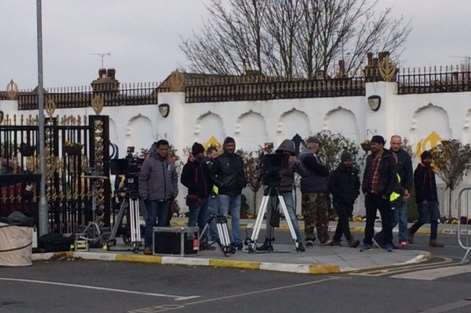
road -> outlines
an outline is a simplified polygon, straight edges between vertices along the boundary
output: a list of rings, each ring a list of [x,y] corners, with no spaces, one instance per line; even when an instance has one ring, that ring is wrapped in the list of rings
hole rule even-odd
[[[322,276],[200,267],[167,266],[89,261],[66,261],[37,263],[31,268],[0,268],[0,313],[31,313],[88,312],[113,313],[124,312],[133,313],[178,312],[206,313],[211,312],[296,312],[343,313],[347,312],[374,313],[380,312],[471,313],[471,265],[457,266],[457,259],[464,253],[456,246],[454,237],[444,237],[447,248],[433,250],[436,257],[427,264],[347,274]],[[418,237],[417,246],[422,248],[426,238]]]

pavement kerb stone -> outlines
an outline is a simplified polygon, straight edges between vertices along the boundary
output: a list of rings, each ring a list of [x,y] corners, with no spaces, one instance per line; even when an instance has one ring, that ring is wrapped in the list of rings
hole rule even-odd
[[[340,272],[345,273],[356,273],[366,271],[371,272],[369,271],[381,270],[387,268],[393,268],[402,266],[406,265],[417,264],[425,262],[431,259],[432,258],[432,254],[430,252],[426,251],[422,251],[422,253],[418,255],[411,259],[404,262],[392,264],[387,266],[376,266],[365,268],[359,269],[345,270]]]
[[[158,264],[162,264],[162,257],[160,256],[145,255],[127,254],[114,254],[115,256],[114,261],[128,262],[137,263]],[[103,253],[101,254],[105,254],[107,253]]]
[[[320,263],[306,264],[277,263],[226,259],[199,258],[189,257],[167,256],[153,256],[130,254],[109,253],[89,252],[61,252],[53,253],[33,254],[33,261],[41,261],[54,260],[64,258],[71,258],[87,260],[110,261],[152,264],[183,265],[190,266],[209,266],[227,268],[233,268],[249,270],[260,270],[297,273],[310,274],[326,274],[345,273],[380,269],[393,266],[393,267],[424,262],[431,258],[431,253],[424,251],[421,254],[405,262],[386,266],[381,266],[350,270],[342,270],[337,264],[324,264]]]
[[[261,269],[261,263],[263,262],[251,261],[238,260],[224,259],[209,259],[209,266],[219,267],[230,268],[246,269],[251,270],[257,270]]]

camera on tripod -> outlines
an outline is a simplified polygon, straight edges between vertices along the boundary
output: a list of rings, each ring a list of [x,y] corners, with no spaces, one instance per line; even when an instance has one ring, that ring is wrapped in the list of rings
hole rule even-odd
[[[140,158],[134,155],[134,147],[128,147],[127,152],[126,158],[120,159],[112,159],[110,162],[110,168],[111,174],[117,176],[121,175],[125,177],[124,192],[129,193],[127,194],[135,199],[138,195],[138,176],[144,160],[143,158]]]
[[[281,182],[281,171],[289,167],[289,155],[284,153],[276,153],[272,154],[267,154],[263,156],[262,163],[262,185],[273,188],[279,186]]]

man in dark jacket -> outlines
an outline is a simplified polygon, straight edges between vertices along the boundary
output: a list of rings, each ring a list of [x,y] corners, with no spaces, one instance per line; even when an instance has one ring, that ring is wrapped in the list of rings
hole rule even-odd
[[[208,220],[208,201],[210,193],[212,187],[209,170],[205,162],[204,149],[203,145],[195,142],[192,147],[192,157],[183,167],[181,178],[181,183],[188,188],[188,194],[186,198],[186,203],[189,208],[189,214],[188,227],[198,226],[202,231]],[[207,245],[207,236],[203,236],[201,244],[201,248],[204,249],[209,248]]]
[[[241,196],[242,190],[246,185],[246,180],[243,161],[241,157],[235,153],[235,140],[231,137],[227,137],[224,141],[223,147],[224,153],[216,159],[213,168],[213,179],[219,189],[219,199],[221,212],[222,211],[226,217],[229,211],[231,215],[232,237],[234,247],[241,250],[243,246],[240,234],[240,218]]]
[[[169,143],[165,140],[160,140],[153,144],[150,150],[150,155],[143,163],[139,176],[139,193],[142,200],[144,200],[147,213],[145,229],[145,245],[144,254],[152,254],[152,231],[157,218],[158,226],[166,226],[169,212],[169,203],[178,195],[178,177],[175,166],[169,159]]]
[[[305,228],[305,234],[306,246],[313,246],[315,240],[314,229],[316,227],[318,239],[323,246],[329,243],[328,226],[329,221],[328,216],[328,212],[330,205],[330,201],[328,187],[329,169],[321,163],[320,159],[317,154],[320,147],[320,140],[315,137],[311,137],[306,140],[309,152],[301,154],[300,159],[303,169],[303,173],[301,181],[302,203],[302,213],[304,218]]]
[[[428,151],[424,151],[421,156],[421,162],[417,167],[414,173],[414,179],[416,195],[416,202],[418,207],[419,219],[409,230],[409,242],[413,244],[414,235],[421,226],[427,223],[431,224],[430,242],[429,243],[431,247],[441,247],[445,246],[437,241],[438,220],[440,216],[438,201],[437,189],[435,175],[432,165],[432,154]]]
[[[402,248],[406,248],[408,240],[407,227],[408,227],[407,206],[407,202],[410,197],[410,192],[412,191],[413,177],[412,161],[410,156],[402,147],[402,140],[401,136],[393,135],[390,141],[390,151],[392,152],[396,165],[398,185],[395,189],[400,197],[394,201],[391,202],[392,214],[392,229],[399,223],[399,246]],[[383,233],[381,232],[375,235],[374,239],[380,246],[384,245]]]
[[[335,171],[331,173],[329,180],[329,190],[333,197],[333,205],[339,219],[331,245],[340,245],[342,235],[344,235],[350,247],[356,248],[359,244],[359,241],[354,239],[350,232],[349,219],[352,215],[354,203],[359,194],[360,188],[360,182],[357,170],[353,168],[353,163],[352,156],[349,152],[344,151],[341,156],[341,163]]]
[[[392,214],[390,204],[390,195],[394,190],[396,182],[396,165],[392,153],[384,148],[385,141],[382,136],[376,135],[372,137],[370,146],[371,152],[367,157],[362,186],[362,190],[365,195],[366,218],[365,235],[363,242],[362,251],[367,250],[371,248],[374,234],[374,225],[376,218],[376,214],[379,209],[381,215],[382,229],[384,235],[384,248],[391,253],[393,248],[392,241],[392,229],[391,225],[392,219]]]
[[[296,214],[296,209],[294,205],[294,197],[293,193],[294,183],[294,172],[300,172],[300,166],[299,161],[296,157],[295,146],[294,142],[290,140],[284,140],[276,151],[277,154],[285,154],[289,155],[288,167],[284,169],[279,173],[281,178],[278,188],[277,187],[279,193],[283,198],[290,216],[284,218],[290,218],[290,219],[297,237],[298,245],[297,250],[301,252],[305,252],[302,236]],[[273,251],[272,243],[274,240],[274,226],[272,222],[272,215],[278,208],[280,204],[278,199],[274,197],[271,197],[266,217],[266,238],[264,244],[256,250],[269,251]]]

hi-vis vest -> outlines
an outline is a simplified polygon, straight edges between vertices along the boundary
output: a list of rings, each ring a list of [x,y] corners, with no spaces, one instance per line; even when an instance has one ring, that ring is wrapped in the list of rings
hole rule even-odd
[[[219,191],[219,188],[215,185],[213,185],[212,190],[212,191],[214,195],[218,195]]]
[[[393,191],[390,195],[389,200],[391,202],[393,202],[399,199],[401,195],[398,193]],[[396,177],[399,184],[401,183],[401,178],[399,174],[396,174]]]

